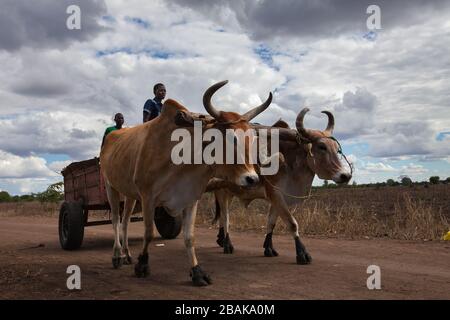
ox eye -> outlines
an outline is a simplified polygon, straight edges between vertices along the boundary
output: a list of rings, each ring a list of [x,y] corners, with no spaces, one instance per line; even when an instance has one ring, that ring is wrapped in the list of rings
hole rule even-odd
[[[319,150],[323,151],[327,151],[327,147],[324,145],[320,145],[318,146]]]

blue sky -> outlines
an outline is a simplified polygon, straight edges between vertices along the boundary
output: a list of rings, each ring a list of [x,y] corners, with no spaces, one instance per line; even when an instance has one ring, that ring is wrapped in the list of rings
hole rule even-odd
[[[441,1],[430,1],[425,9],[421,1],[409,1],[408,6],[380,1],[382,30],[373,31],[366,28],[366,1],[331,2],[323,1],[322,6],[313,6],[308,1],[281,1],[276,3],[264,0],[203,2],[187,0],[126,1],[71,1],[80,5],[83,19],[81,31],[68,31],[65,27],[65,0],[47,8],[32,8],[26,0],[5,2],[5,11],[11,14],[0,19],[0,27],[11,31],[0,36],[0,121],[4,133],[0,139],[0,189],[15,194],[43,191],[50,183],[63,179],[57,174],[68,163],[97,156],[105,127],[113,124],[112,117],[117,112],[123,112],[127,127],[140,124],[144,102],[152,96],[153,83],[166,83],[168,97],[176,99],[195,112],[203,112],[201,94],[211,83],[226,79],[231,81],[214,99],[221,108],[242,113],[265,100],[270,90],[274,93],[273,104],[255,121],[270,124],[283,117],[292,127],[298,112],[307,105],[311,110],[304,119],[308,128],[325,129],[327,119],[320,111],[331,110],[336,118],[335,135],[340,141],[346,154],[355,164],[354,182],[376,182],[407,175],[414,180],[425,180],[434,174],[443,178],[450,177],[450,27],[449,5]],[[316,178],[315,185],[324,183]]]

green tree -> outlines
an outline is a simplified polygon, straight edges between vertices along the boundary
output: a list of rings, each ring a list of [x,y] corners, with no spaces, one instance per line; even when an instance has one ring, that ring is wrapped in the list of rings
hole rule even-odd
[[[439,184],[440,180],[440,177],[438,176],[433,176],[429,178],[429,182],[432,184]]]
[[[386,182],[387,185],[390,186],[394,186],[395,185],[395,181],[392,179],[388,179]]]
[[[63,189],[64,185],[62,181],[57,183],[51,184],[47,189],[46,191],[42,192],[37,195],[37,199],[41,202],[57,202],[61,200],[63,200],[64,192],[63,194]]]
[[[413,184],[412,180],[408,177],[403,177],[401,180],[401,184],[404,186],[411,186]]]
[[[10,202],[12,199],[11,195],[6,191],[0,191],[0,202]]]
[[[35,194],[27,194],[19,196],[19,201],[30,202],[34,200],[35,200]]]

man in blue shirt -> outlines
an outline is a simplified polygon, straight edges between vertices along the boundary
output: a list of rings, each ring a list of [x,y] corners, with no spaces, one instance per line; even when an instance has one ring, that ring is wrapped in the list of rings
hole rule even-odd
[[[144,123],[153,119],[157,117],[161,112],[162,105],[162,101],[165,97],[166,93],[166,89],[163,83],[158,83],[154,85],[153,90],[155,97],[152,99],[148,99],[145,103],[143,110],[143,121]]]

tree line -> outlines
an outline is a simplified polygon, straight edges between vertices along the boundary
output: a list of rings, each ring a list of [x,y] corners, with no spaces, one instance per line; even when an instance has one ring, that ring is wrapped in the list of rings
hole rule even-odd
[[[402,177],[400,181],[392,179],[389,179],[385,182],[370,183],[364,184],[359,184],[355,181],[345,187],[375,187],[396,186],[421,186],[428,187],[429,185],[446,184],[450,184],[450,176],[443,180],[438,176],[432,176],[426,181],[418,181],[414,182],[411,178],[404,176],[406,177]],[[314,187],[315,188],[335,188],[339,186],[333,183],[329,183],[326,179],[322,186]]]
[[[45,191],[38,193],[34,193],[22,195],[16,195],[12,196],[6,191],[0,191],[0,202],[27,202],[31,201],[50,202],[58,202],[64,199],[64,194],[63,189],[64,185],[63,182],[58,182],[48,186],[48,187]]]
[[[64,184],[62,181],[49,185],[45,191],[38,193],[34,193],[22,195],[11,195],[6,191],[0,191],[0,202],[28,202],[32,201],[49,202],[58,202],[64,200]],[[431,176],[428,181],[414,182],[408,177],[403,177],[400,181],[396,181],[393,179],[389,179],[385,182],[363,184],[359,184],[355,181],[351,184],[344,186],[347,187],[368,187],[405,186],[423,186],[428,187],[429,185],[446,184],[450,184],[450,177],[448,177],[444,180],[441,180],[439,176]],[[341,187],[333,183],[329,183],[326,179],[322,186],[314,186],[313,189],[322,188],[334,188]]]

